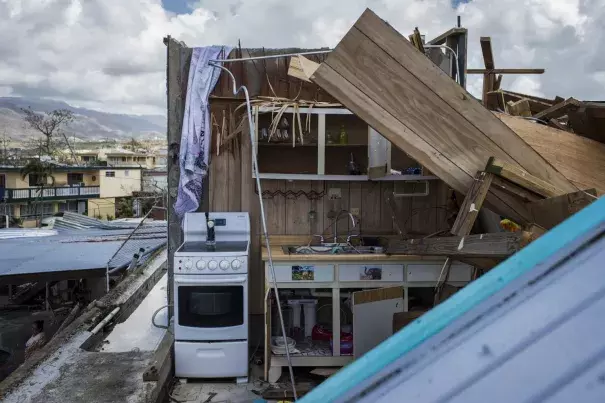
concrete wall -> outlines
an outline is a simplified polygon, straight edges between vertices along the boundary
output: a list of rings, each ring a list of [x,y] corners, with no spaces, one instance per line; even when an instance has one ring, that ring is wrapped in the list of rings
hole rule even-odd
[[[167,172],[158,173],[156,172],[149,172],[143,175],[143,191],[146,192],[156,193],[162,191],[167,191],[168,184],[167,181]]]
[[[115,198],[106,198],[102,199],[88,199],[88,217],[94,217],[101,216],[102,219],[107,219],[107,215],[115,218],[116,213],[115,208]]]
[[[132,192],[141,191],[141,169],[118,169],[114,170],[109,169],[105,170],[101,170],[99,175],[100,187],[100,198],[117,197],[127,197],[132,195]],[[114,172],[115,177],[107,177],[107,172]]]

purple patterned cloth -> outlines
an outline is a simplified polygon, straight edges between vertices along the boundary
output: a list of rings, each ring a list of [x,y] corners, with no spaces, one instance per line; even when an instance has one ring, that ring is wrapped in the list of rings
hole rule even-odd
[[[176,213],[182,218],[186,212],[192,212],[198,209],[202,195],[202,183],[208,172],[210,141],[211,141],[211,126],[208,99],[218,80],[221,70],[208,64],[209,60],[227,58],[232,48],[224,46],[210,46],[193,49],[189,73],[180,149],[180,175],[177,199],[174,208]]]

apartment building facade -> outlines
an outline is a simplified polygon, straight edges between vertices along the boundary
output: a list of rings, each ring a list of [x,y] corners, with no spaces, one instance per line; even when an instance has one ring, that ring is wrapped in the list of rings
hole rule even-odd
[[[115,217],[116,198],[131,196],[133,192],[139,192],[142,188],[142,167],[130,167],[58,166],[53,169],[54,184],[50,182],[40,187],[40,178],[30,174],[23,177],[21,173],[21,167],[0,167],[0,214],[5,218],[22,220],[24,226],[35,226],[37,218],[50,216],[65,211],[75,212],[99,218]]]

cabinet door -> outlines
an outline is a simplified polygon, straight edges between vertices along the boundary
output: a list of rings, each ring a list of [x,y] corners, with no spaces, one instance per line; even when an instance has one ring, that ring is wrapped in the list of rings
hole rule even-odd
[[[320,265],[301,263],[300,264],[274,265],[275,273],[278,283],[293,282],[299,283],[300,282],[332,282],[334,279],[334,265]],[[271,282],[271,271],[267,269],[267,279]]]
[[[402,282],[404,277],[404,269],[402,264],[384,265],[386,264],[373,264],[368,262],[368,264],[339,264],[339,281],[348,282],[368,281],[377,282]]]

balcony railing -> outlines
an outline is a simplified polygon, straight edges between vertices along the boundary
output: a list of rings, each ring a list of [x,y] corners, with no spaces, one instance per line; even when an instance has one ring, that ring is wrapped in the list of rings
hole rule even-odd
[[[49,200],[90,198],[99,197],[100,193],[100,186],[82,186],[80,187],[56,187],[40,189],[38,188],[0,189],[0,197],[9,202],[25,201],[37,199],[40,200]]]

